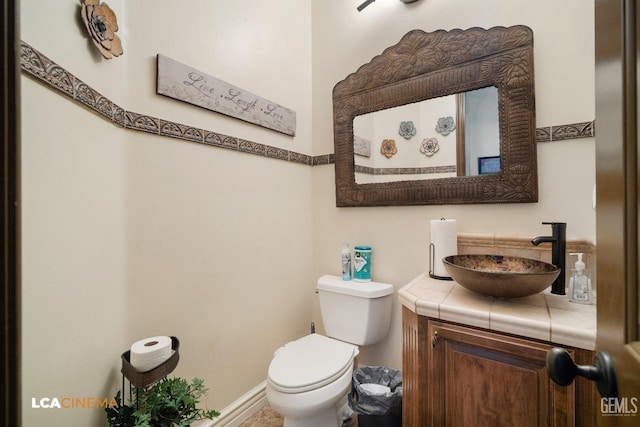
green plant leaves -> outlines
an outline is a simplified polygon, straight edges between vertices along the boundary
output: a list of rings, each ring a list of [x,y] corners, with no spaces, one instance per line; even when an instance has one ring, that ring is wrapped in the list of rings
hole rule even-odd
[[[185,379],[177,378],[165,378],[147,388],[133,388],[133,397],[129,405],[125,405],[119,391],[116,396],[118,407],[105,408],[108,424],[112,427],[189,427],[194,421],[214,418],[220,415],[218,411],[213,410],[207,411],[196,408],[201,398],[205,395],[207,390],[202,379],[195,378],[189,383]]]

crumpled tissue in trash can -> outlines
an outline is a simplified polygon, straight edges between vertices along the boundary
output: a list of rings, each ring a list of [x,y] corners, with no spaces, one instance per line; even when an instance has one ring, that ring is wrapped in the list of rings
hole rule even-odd
[[[365,391],[369,394],[374,395],[384,395],[387,393],[391,392],[391,388],[383,385],[366,383],[360,385],[360,388]]]

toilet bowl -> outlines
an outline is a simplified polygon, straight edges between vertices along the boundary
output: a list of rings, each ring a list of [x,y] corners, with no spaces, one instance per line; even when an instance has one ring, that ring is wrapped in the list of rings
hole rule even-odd
[[[337,404],[342,400],[350,390],[355,356],[359,353],[357,346],[317,334],[311,334],[292,342],[277,350],[269,367],[267,385],[267,398],[272,408],[285,417],[284,427],[326,427],[339,425]]]

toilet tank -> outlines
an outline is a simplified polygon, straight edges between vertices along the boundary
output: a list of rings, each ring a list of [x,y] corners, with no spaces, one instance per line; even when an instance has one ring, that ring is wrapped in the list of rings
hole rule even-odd
[[[368,345],[376,343],[384,339],[388,332],[391,318],[392,296],[394,289],[393,285],[375,282],[365,282],[343,281],[341,277],[325,275],[318,280],[317,287],[323,324],[327,335],[333,338],[358,345]]]

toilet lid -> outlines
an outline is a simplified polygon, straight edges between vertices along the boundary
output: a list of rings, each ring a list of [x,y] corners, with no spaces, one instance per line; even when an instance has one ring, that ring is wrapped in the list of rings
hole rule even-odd
[[[355,345],[343,342],[317,334],[310,334],[286,345],[277,351],[268,369],[268,377],[272,387],[279,391],[286,393],[298,393],[316,389],[332,382],[352,367],[354,357],[357,349]]]

